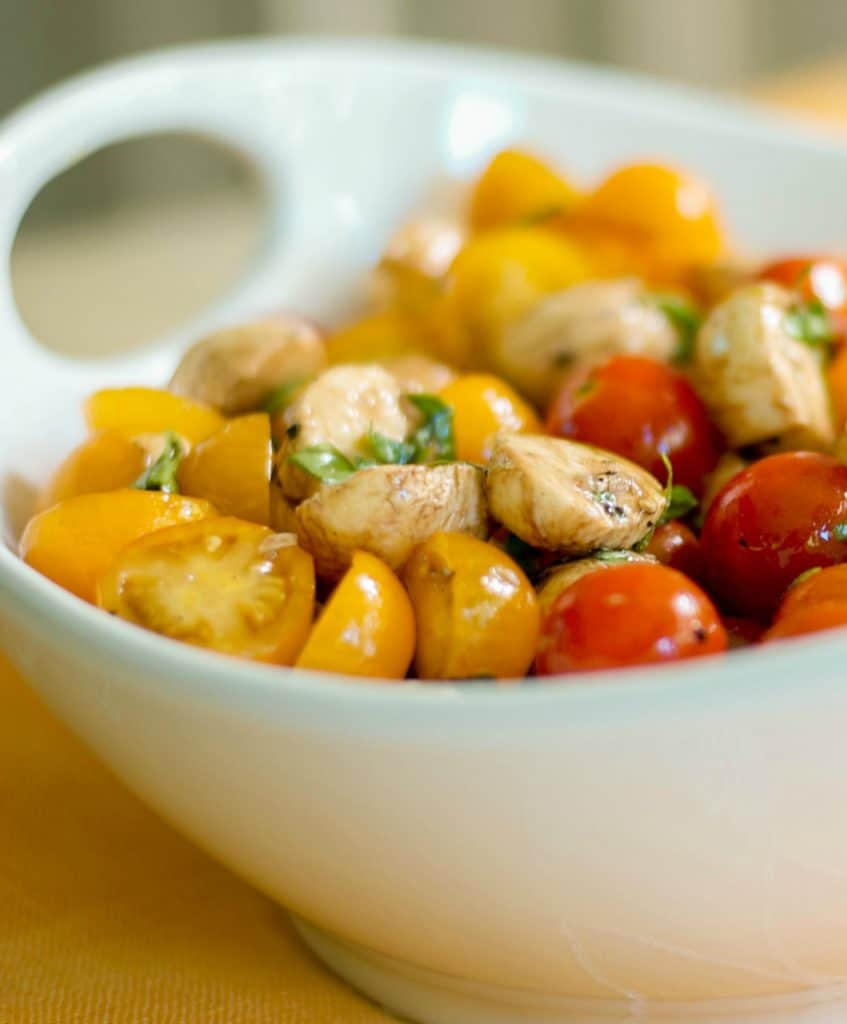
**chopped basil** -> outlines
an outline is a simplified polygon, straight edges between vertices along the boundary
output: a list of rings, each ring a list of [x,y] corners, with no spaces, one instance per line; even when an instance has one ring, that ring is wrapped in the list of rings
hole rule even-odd
[[[452,408],[436,396],[429,394],[409,394],[404,397],[423,414],[424,419],[409,441],[414,448],[414,463],[428,463],[439,460],[446,461],[456,461],[456,451]]]
[[[797,339],[812,347],[825,347],[831,344],[834,338],[833,328],[827,311],[818,299],[795,304],[786,311],[784,322],[787,332]]]
[[[679,519],[684,517],[694,510],[699,504],[698,500],[689,488],[682,485],[673,485],[670,490],[667,507],[661,518],[660,522],[664,523],[674,519]]]
[[[281,386],[270,393],[261,404],[260,411],[266,412],[270,415],[274,415],[282,411],[290,405],[297,392],[306,382],[306,378],[298,378]]]
[[[599,561],[610,564],[618,564],[632,561],[633,556],[631,551],[627,550],[600,550],[592,553],[590,557]]]
[[[693,357],[697,334],[701,321],[699,313],[694,306],[681,296],[673,294],[660,294],[649,295],[650,299],[661,312],[665,315],[677,332],[678,338],[677,348],[672,357],[672,362],[678,365],[684,365],[690,363]]]
[[[362,441],[368,455],[348,457],[330,444],[318,444],[293,453],[287,457],[290,462],[324,483],[332,484],[344,481],[357,470],[382,465],[405,465],[413,462],[432,464],[455,461],[455,442],[453,428],[453,410],[436,396],[421,394],[405,396],[423,414],[424,420],[409,440],[400,441],[390,438],[371,429]],[[300,428],[294,423],[287,431],[289,439],[295,439]]]
[[[366,444],[377,464],[393,464],[404,465],[413,461],[416,453],[415,445],[410,442],[391,439],[371,429],[366,439]]]
[[[179,465],[185,453],[178,434],[168,430],[164,436],[164,446],[162,452],[147,468],[132,485],[134,489],[153,491],[159,491],[165,493],[178,494],[180,490],[177,479],[177,473]]]
[[[673,509],[674,499],[673,467],[671,461],[665,452],[661,452],[660,456],[666,470],[667,480],[664,492],[665,508],[663,512],[655,523],[649,523],[647,533],[634,545],[633,550],[637,552],[642,552],[647,548],[658,526],[674,517],[671,513]],[[682,489],[688,491],[687,487]]]
[[[842,542],[847,541],[847,522],[840,522],[835,524],[832,530],[832,533],[835,539]]]
[[[324,483],[334,484],[342,482],[351,476],[359,466],[333,446],[329,444],[320,444],[303,449],[288,456],[288,461],[312,476]]]

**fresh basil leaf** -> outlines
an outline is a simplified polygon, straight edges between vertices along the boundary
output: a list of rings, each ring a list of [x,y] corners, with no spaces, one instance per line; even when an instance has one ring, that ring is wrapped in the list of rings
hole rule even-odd
[[[832,532],[835,539],[842,542],[847,541],[847,522],[839,522],[834,525]]]
[[[376,464],[393,464],[404,465],[413,461],[416,453],[415,445],[407,441],[398,441],[387,437],[371,429],[368,434],[366,440],[367,447],[372,454]]]
[[[628,550],[600,550],[592,553],[590,557],[599,561],[610,564],[618,564],[632,561],[632,552]]]
[[[319,444],[308,448],[305,448],[288,456],[288,461],[312,476],[324,483],[334,484],[342,482],[347,479],[360,467],[333,446],[329,444]]]
[[[787,310],[784,320],[785,330],[795,338],[812,347],[825,347],[831,345],[834,339],[833,327],[828,313],[820,301],[816,299],[807,302],[797,303]]]
[[[270,393],[261,404],[260,411],[264,411],[270,415],[274,415],[286,409],[291,403],[296,394],[306,382],[306,378],[298,378],[281,386]]]
[[[671,461],[665,452],[660,452],[661,459],[666,470],[667,480],[664,492],[665,510],[658,518],[656,522],[651,524],[647,533],[633,546],[633,550],[640,553],[647,548],[658,526],[666,521],[666,517],[671,508],[674,490],[673,475],[673,469]]]
[[[168,430],[165,434],[165,442],[162,452],[138,478],[132,485],[134,489],[153,491],[158,491],[171,494],[178,494],[180,490],[177,479],[177,473],[179,465],[185,453],[178,434]]]
[[[691,490],[683,485],[673,485],[670,490],[667,507],[660,520],[663,523],[684,517],[694,510],[699,504],[698,500]]]
[[[678,294],[651,294],[649,298],[671,323],[678,335],[678,345],[671,361],[678,365],[684,365],[690,363],[693,357],[697,333],[701,323],[700,315],[694,306]]]
[[[456,449],[453,422],[453,409],[439,398],[430,394],[409,394],[405,396],[411,404],[415,406],[424,417],[423,421],[409,441],[414,447],[414,461],[418,463],[429,463],[437,460],[455,461]]]

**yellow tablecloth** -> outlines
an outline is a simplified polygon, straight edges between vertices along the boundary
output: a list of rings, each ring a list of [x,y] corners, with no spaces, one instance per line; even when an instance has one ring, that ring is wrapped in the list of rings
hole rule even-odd
[[[173,832],[120,786],[38,702],[0,657],[0,1024],[377,1024],[392,1019],[333,978],[301,946],[282,912]],[[758,97],[796,112],[844,122],[847,108],[847,65],[839,63],[788,76],[756,91]]]
[[[384,1024],[391,1019],[331,976],[300,944],[283,912],[171,830],[125,790],[37,700],[7,663],[0,657],[0,1024]]]

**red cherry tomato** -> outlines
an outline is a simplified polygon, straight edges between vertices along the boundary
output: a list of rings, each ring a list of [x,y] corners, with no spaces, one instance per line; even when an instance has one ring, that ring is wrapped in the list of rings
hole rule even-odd
[[[672,461],[675,482],[701,494],[704,475],[714,467],[719,457],[717,436],[703,405],[683,375],[663,364],[643,357],[622,355],[614,357],[598,367],[574,371],[566,380],[548,412],[547,427],[552,434],[594,445],[617,453],[642,466],[664,482],[666,475],[662,452]]]
[[[760,279],[774,282],[799,293],[806,301],[817,300],[827,309],[836,312],[847,314],[847,261],[827,256],[799,256],[782,259],[769,264],[758,273]]]
[[[709,598],[696,584],[677,571],[660,565],[633,562],[583,576],[561,593],[549,610],[543,622],[536,664],[538,675],[545,675],[619,667],[689,658],[724,651],[727,647],[727,636],[716,610]]]
[[[768,641],[811,633],[843,626],[847,626],[847,601],[828,601],[824,600],[804,607],[800,607],[778,618],[774,624],[764,635],[764,640]]]
[[[836,341],[842,342],[847,334],[847,261],[834,257],[817,255],[792,257],[773,262],[762,269],[759,274],[760,279],[772,281],[797,292],[804,302],[817,301],[829,312],[832,331]]]
[[[653,555],[658,561],[698,581],[702,579],[704,574],[704,566],[698,538],[690,528],[676,519],[657,527],[645,549],[645,553]]]
[[[837,565],[818,570],[813,570],[802,578],[794,581],[785,594],[776,613],[776,620],[811,605],[826,602],[847,602],[847,565]]]
[[[701,545],[710,590],[729,612],[766,621],[773,613],[786,589],[798,575],[812,568],[838,564],[847,558],[847,467],[828,455],[806,452],[793,452],[766,457],[730,479],[709,508],[701,535]]]

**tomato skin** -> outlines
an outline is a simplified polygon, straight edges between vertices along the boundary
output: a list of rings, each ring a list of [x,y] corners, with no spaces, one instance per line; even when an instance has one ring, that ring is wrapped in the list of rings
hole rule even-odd
[[[812,605],[827,602],[840,602],[847,603],[847,565],[836,565],[813,572],[804,578],[793,582],[785,594],[776,612],[776,620]]]
[[[773,625],[764,635],[764,641],[770,641],[808,634],[839,627],[847,626],[847,601],[824,600],[804,607],[799,607],[778,618]]]
[[[801,297],[807,301],[817,300],[828,310],[847,315],[847,261],[824,255],[810,255],[785,258],[771,263],[761,269],[758,276],[762,280],[768,280],[800,293]]]
[[[847,558],[847,543],[834,532],[838,524],[847,524],[847,467],[830,456],[808,452],[791,452],[766,457],[733,477],[717,495],[707,514],[700,540],[710,589],[728,612],[765,621],[771,616],[789,585],[802,573],[810,569],[838,564]]]
[[[667,475],[662,456],[663,452],[672,462],[675,482],[686,486],[698,494],[702,493],[704,476],[716,466],[720,452],[717,434],[702,403],[684,377],[670,367],[645,357],[623,355],[613,357],[599,367],[578,369],[569,375],[549,410],[546,425],[550,433],[597,446],[625,456],[664,481]]]
[[[544,618],[535,668],[540,675],[596,670],[684,659],[726,651],[727,636],[716,609],[705,593],[694,583],[676,570],[660,565],[631,563],[584,575],[559,595]]]
[[[662,564],[672,568],[699,582],[704,577],[705,569],[698,538],[690,528],[676,519],[658,526],[645,549],[645,553],[652,555]]]

